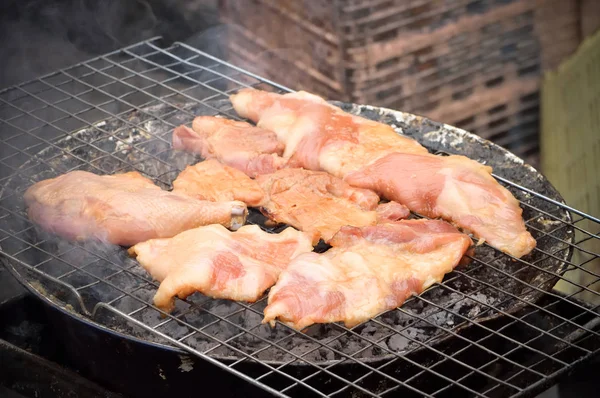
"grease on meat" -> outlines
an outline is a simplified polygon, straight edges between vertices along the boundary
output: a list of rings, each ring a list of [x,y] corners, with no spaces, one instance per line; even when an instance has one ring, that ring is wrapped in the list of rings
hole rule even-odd
[[[129,249],[130,254],[137,257],[138,262],[157,280],[161,282],[154,299],[155,306],[167,311],[172,311],[175,297],[184,298],[196,292],[215,298],[252,302],[256,301],[270,287],[275,283],[281,271],[285,269],[291,260],[301,253],[310,252],[313,248],[309,239],[302,233],[290,227],[277,235],[265,232],[255,225],[247,225],[232,233],[220,225],[211,225],[186,231],[172,238],[150,240],[136,245]]]
[[[444,276],[460,263],[462,256],[472,244],[471,239],[444,221],[434,220],[405,220],[397,222],[366,227],[343,227],[331,241],[332,248],[324,253],[306,253],[295,258],[280,276],[278,282],[270,291],[263,323],[273,323],[277,319],[300,331],[315,323],[344,322],[347,327],[352,327],[385,311],[401,305],[409,296],[419,294],[433,284],[442,280]]]
[[[342,179],[350,171],[355,171],[383,156],[394,152],[427,153],[427,149],[412,139],[398,135],[394,129],[390,126],[350,114],[328,103],[320,97],[304,92],[292,93],[283,95],[245,88],[230,98],[237,113],[255,122],[258,126],[275,132],[279,141],[285,145],[284,158],[289,160],[289,165],[314,170],[324,170]]]
[[[514,196],[491,176],[491,168],[463,156],[441,156],[395,153],[382,158],[360,171],[347,176],[346,181],[354,186],[373,189],[383,196],[395,199],[417,213],[433,218],[443,218],[483,239],[492,246],[503,252],[519,257],[528,254],[537,244],[526,228],[522,218],[522,210]]]
[[[236,229],[244,224],[247,214],[247,206],[239,201],[216,202],[203,201],[165,191],[137,172],[101,176],[83,171],[72,171],[61,176],[36,183],[25,192],[24,198],[27,205],[29,218],[46,230],[67,239],[75,240],[98,239],[114,244],[129,246],[149,239],[171,237],[185,230],[208,224],[221,224],[228,228]]]
[[[399,203],[392,201],[385,203],[380,203],[376,209],[378,223],[384,223],[390,221],[397,221],[409,218],[410,214],[410,210],[405,206]]]
[[[210,116],[201,116],[194,119],[192,127],[180,126],[173,131],[173,148],[199,154],[204,159],[214,158],[227,165],[243,172],[252,177],[262,174],[271,173],[285,166],[286,161],[279,156],[283,153],[284,145],[277,140],[277,136],[271,131],[253,126],[248,123]]]
[[[252,207],[259,206],[264,198],[264,193],[256,181],[252,179],[242,172],[234,168],[222,164],[215,159],[209,159],[188,167],[181,172],[173,183],[173,192],[203,200],[218,201],[227,201],[236,200],[241,201]]]
[[[261,207],[263,214],[275,222],[289,224],[307,233],[315,244],[322,238],[326,243],[338,232],[340,228],[347,225],[356,226],[374,225],[379,221],[385,221],[407,217],[409,211],[403,206],[395,203],[378,206],[379,196],[371,190],[355,188],[328,173],[295,168],[281,169],[275,173],[259,176],[256,180],[265,192],[265,200]]]

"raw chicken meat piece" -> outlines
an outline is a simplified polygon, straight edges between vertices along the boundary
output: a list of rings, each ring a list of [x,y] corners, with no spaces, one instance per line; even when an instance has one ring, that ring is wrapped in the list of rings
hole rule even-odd
[[[208,224],[220,224],[235,230],[244,224],[247,214],[247,206],[240,201],[216,202],[203,201],[164,191],[137,172],[101,176],[83,171],[73,171],[61,176],[36,183],[25,192],[24,198],[28,207],[29,218],[46,230],[70,240],[98,239],[114,244],[129,246],[149,239],[171,237],[185,230]]]
[[[303,92],[282,95],[249,89],[245,89],[230,97],[235,109],[241,115],[257,122],[258,126],[276,131],[279,141],[285,144],[284,158],[289,159],[289,164],[315,170],[324,170],[357,187],[371,189],[388,199],[404,204],[411,210],[431,218],[442,217],[472,233],[492,246],[515,257],[526,255],[534,249],[536,242],[526,229],[518,201],[491,176],[491,168],[461,156],[440,157],[430,154],[414,140],[399,135],[389,126],[346,113],[314,95]]]
[[[414,140],[400,135],[390,126],[346,113],[339,108],[329,104],[323,98],[304,92],[292,93],[283,95],[251,89],[244,89],[230,97],[235,110],[241,116],[256,122],[258,127],[274,131],[281,143],[285,144],[284,158],[289,160],[289,165],[314,170],[324,170],[340,178],[390,153],[397,152],[427,153],[427,150]]]
[[[259,128],[244,122],[209,116],[202,116],[194,119],[192,129],[185,126],[180,126],[173,131],[173,148],[199,154],[204,159],[214,158],[227,165],[243,172],[252,177],[262,174],[271,173],[285,166],[286,161],[279,156],[283,153],[284,145],[277,140],[277,136],[271,131]]]
[[[443,156],[408,154],[396,153],[382,158],[360,171],[346,176],[346,181],[353,186],[372,189],[385,197],[402,203],[415,212],[431,218],[441,217],[485,240],[488,244],[517,258],[527,254],[536,246],[536,241],[526,229],[522,216],[522,210],[514,196],[491,176],[491,168],[463,156]]]
[[[227,201],[236,200],[241,201],[252,207],[256,207],[263,201],[264,193],[256,181],[252,179],[242,172],[234,168],[225,165],[214,159],[209,159],[188,167],[180,173],[173,183],[173,192],[193,197],[201,200],[220,201]]]
[[[408,218],[410,215],[410,210],[405,206],[394,201],[390,201],[390,202],[379,204],[377,208],[376,208],[378,223],[384,223],[390,221],[396,221]]]
[[[297,256],[281,274],[275,286],[271,288],[262,323],[270,322],[273,327],[276,318],[299,331],[315,323],[327,323],[343,321],[347,327],[353,327],[385,311],[398,307],[412,295],[417,295],[433,284],[441,281],[446,273],[451,272],[471,245],[471,239],[444,221],[420,219],[402,221],[365,227],[343,227],[329,243],[334,247],[322,254],[308,253]]]
[[[279,223],[285,223],[295,227],[307,233],[315,245],[321,239],[327,242],[342,226],[349,225],[359,226],[376,225],[378,214],[375,210],[380,199],[373,191],[362,189],[353,188],[343,181],[327,173],[294,168],[295,169],[283,169],[271,174],[259,176],[256,181],[262,187],[266,196],[261,208],[261,212],[270,219]]]
[[[302,253],[311,252],[313,248],[308,238],[302,233],[290,227],[277,235],[265,232],[255,225],[245,225],[236,232],[231,232],[219,225],[210,225],[186,231],[172,238],[166,239],[155,239],[135,245],[128,250],[155,279],[161,282],[154,299],[154,304],[168,313],[173,309],[175,296],[183,299],[197,291],[214,298],[253,302],[260,298],[264,292],[275,283],[281,271],[287,267],[291,259]]]

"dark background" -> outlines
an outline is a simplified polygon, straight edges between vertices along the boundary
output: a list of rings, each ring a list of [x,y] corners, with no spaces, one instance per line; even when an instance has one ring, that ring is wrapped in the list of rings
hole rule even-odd
[[[218,52],[222,29],[218,28],[217,0],[2,0],[0,4],[0,35],[2,42],[0,57],[2,64],[0,71],[0,88],[8,87],[54,71],[93,57],[154,36],[161,36],[168,41],[185,41],[212,53]]]

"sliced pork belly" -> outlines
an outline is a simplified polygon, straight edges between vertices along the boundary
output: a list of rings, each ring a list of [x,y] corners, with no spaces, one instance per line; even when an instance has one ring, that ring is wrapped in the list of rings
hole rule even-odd
[[[275,286],[271,288],[263,322],[273,323],[278,319],[296,329],[301,330],[315,323],[344,322],[347,327],[353,327],[383,312],[400,306],[409,296],[419,294],[434,283],[442,281],[444,275],[458,265],[463,255],[472,243],[471,239],[447,223],[439,220],[405,220],[398,222],[365,227],[343,227],[330,242],[333,247],[324,253],[306,253],[295,258],[281,274]]]
[[[278,234],[272,234],[262,231],[257,225],[247,225],[232,233],[220,225],[211,225],[186,231],[170,239],[155,239],[135,245],[128,250],[154,278],[161,282],[154,299],[154,305],[166,311],[172,311],[175,297],[184,298],[196,292],[215,298],[254,302],[270,287],[275,283],[279,275],[297,255],[313,250],[310,240],[302,233],[290,227]]]
[[[180,126],[173,131],[173,148],[199,154],[204,159],[214,158],[227,165],[243,172],[252,177],[262,174],[273,172],[285,166],[286,161],[279,156],[283,153],[284,145],[277,140],[277,136],[271,131],[256,127],[244,122],[209,116],[202,116],[194,119],[192,129],[185,126]]]
[[[24,198],[27,205],[29,218],[46,230],[70,240],[98,239],[114,244],[129,246],[149,239],[171,237],[185,230],[208,224],[220,224],[235,230],[244,224],[247,214],[246,204],[238,201],[216,202],[203,201],[164,191],[137,172],[101,176],[83,171],[73,171],[55,178],[36,183],[25,192]]]
[[[395,153],[380,159],[360,171],[347,176],[346,181],[354,186],[371,189],[386,197],[404,204],[413,211],[431,218],[443,218],[483,239],[492,246],[515,257],[520,257],[531,252],[536,245],[536,241],[526,229],[522,217],[522,210],[514,196],[491,176],[491,168],[463,156],[441,156]]]
[[[258,126],[275,131],[280,141],[286,145],[284,158],[289,158],[289,164],[315,170],[323,170],[346,180],[350,185],[374,190],[388,199],[404,204],[411,210],[429,217],[442,217],[482,238],[492,246],[515,257],[520,257],[531,252],[537,243],[526,229],[518,201],[490,175],[492,169],[460,156],[441,157],[430,154],[414,140],[399,135],[389,126],[349,114],[325,102],[322,98],[303,92],[282,95],[246,89],[230,97],[238,114],[257,122]]]
[[[314,245],[322,238],[327,243],[341,227],[347,225],[360,226],[375,225],[378,220],[378,214],[375,210],[380,198],[371,190],[353,188],[341,180],[327,173],[294,168],[295,169],[283,169],[271,174],[259,176],[256,180],[265,192],[265,200],[261,208],[264,215],[277,222],[291,225],[307,233],[312,239]]]
[[[203,200],[217,201],[227,201],[236,200],[241,201],[252,207],[256,207],[263,201],[264,193],[256,181],[247,176],[246,174],[234,168],[225,165],[214,159],[209,159],[188,167],[180,173],[173,183],[173,192]]]

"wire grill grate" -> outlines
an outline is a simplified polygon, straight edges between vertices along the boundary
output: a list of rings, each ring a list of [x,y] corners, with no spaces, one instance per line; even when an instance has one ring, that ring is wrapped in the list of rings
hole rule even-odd
[[[289,90],[183,44],[164,47],[157,37],[0,92],[0,249],[8,268],[28,279],[33,287],[71,311],[126,334],[181,348],[278,396],[391,396],[401,393],[411,396],[449,396],[456,393],[482,397],[524,395],[538,391],[577,363],[595,356],[600,346],[598,313],[600,276],[591,266],[600,262],[600,220],[497,176],[498,180],[515,192],[530,215],[528,226],[540,238],[559,243],[551,252],[539,247],[534,261],[515,260],[506,268],[507,256],[489,249],[486,256],[473,256],[470,266],[458,269],[418,297],[410,298],[405,305],[349,330],[341,325],[319,325],[303,335],[279,324],[275,330],[260,324],[265,298],[253,304],[217,301],[196,295],[178,303],[174,314],[165,314],[150,304],[157,285],[122,249],[91,243],[76,244],[59,241],[35,229],[27,219],[21,197],[24,190],[34,182],[76,169],[102,173],[139,170],[167,189],[181,168],[196,158],[171,152],[169,134],[173,127],[190,122],[197,114],[217,114],[238,118],[226,100],[229,94],[245,86],[274,90]],[[577,292],[566,297],[523,280],[523,274],[533,269],[546,281],[561,279],[577,287]],[[583,270],[594,280],[584,285],[544,266],[547,260],[566,261],[566,270]],[[526,294],[537,291],[546,293],[536,302]],[[483,269],[495,278],[480,279]],[[573,242],[565,233],[565,229],[575,233]],[[509,310],[515,302],[521,304],[518,311]],[[258,214],[251,215],[251,221],[260,222]],[[515,294],[514,285],[521,286],[520,294]],[[545,219],[543,227],[534,220]],[[541,210],[540,200],[548,205]]]

